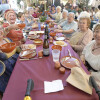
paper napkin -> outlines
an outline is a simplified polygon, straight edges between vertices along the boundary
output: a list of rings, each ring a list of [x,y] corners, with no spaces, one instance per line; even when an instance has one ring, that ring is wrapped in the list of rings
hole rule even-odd
[[[55,80],[51,82],[48,81],[44,81],[44,93],[48,93],[60,91],[64,89],[63,85],[62,80]]]

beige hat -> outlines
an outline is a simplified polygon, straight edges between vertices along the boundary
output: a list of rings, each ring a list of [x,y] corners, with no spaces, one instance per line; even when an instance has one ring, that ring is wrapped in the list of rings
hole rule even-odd
[[[66,80],[67,82],[79,89],[87,93],[92,95],[92,88],[89,83],[89,77],[91,76],[86,74],[86,73],[82,68],[78,67],[73,67],[71,70],[71,74],[69,76]]]

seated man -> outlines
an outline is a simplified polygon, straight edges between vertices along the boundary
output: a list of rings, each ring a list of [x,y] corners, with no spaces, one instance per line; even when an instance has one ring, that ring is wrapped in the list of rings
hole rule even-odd
[[[75,31],[76,31],[78,27],[77,22],[74,21],[74,18],[75,16],[73,12],[69,12],[71,13],[68,13],[68,17],[67,21],[63,23],[61,27],[58,28],[60,29],[56,29],[55,32],[59,32],[64,34],[67,38],[70,38]]]

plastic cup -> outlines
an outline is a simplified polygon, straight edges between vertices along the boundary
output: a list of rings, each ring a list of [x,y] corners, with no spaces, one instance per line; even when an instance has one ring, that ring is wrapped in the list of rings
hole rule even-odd
[[[54,62],[59,61],[60,54],[60,50],[56,49],[53,49],[52,52],[53,60]]]

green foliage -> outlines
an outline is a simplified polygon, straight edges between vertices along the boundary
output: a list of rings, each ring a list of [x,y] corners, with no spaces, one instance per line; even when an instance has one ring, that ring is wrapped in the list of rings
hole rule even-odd
[[[40,22],[45,22],[46,20],[46,16],[41,16],[40,18]]]

